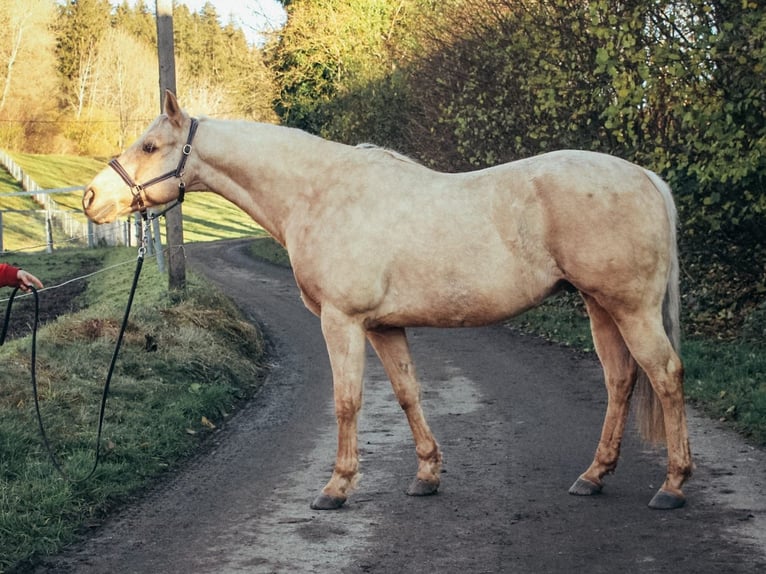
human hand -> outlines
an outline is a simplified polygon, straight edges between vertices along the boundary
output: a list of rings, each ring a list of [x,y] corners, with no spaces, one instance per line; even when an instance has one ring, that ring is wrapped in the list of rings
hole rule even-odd
[[[32,285],[39,289],[43,288],[43,284],[37,277],[26,271],[20,268],[17,273],[17,277],[19,284],[19,286],[23,292],[29,292],[30,290],[29,286]]]

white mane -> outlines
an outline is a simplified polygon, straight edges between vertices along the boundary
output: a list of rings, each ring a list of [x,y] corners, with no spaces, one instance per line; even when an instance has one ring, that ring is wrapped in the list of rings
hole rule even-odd
[[[370,150],[374,152],[385,154],[394,159],[405,162],[419,165],[419,162],[405,155],[390,149],[370,143],[361,143],[355,146],[358,149]]]

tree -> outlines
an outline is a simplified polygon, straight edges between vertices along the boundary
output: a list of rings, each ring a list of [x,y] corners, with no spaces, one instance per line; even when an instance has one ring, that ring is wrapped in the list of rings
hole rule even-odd
[[[185,106],[203,111],[207,114],[236,115],[263,121],[276,121],[273,106],[275,89],[272,72],[265,66],[261,51],[248,45],[243,31],[230,23],[222,26],[213,3],[207,2],[199,13],[191,13],[186,6],[178,5],[174,10],[174,39],[177,56],[177,79],[178,89]]]
[[[123,149],[140,134],[145,127],[146,119],[155,116],[159,107],[159,94],[157,88],[157,79],[159,75],[156,51],[142,42],[130,33],[119,29],[110,29],[101,41],[91,80],[89,109],[98,116],[104,117],[107,111],[117,116],[119,129],[116,133],[117,137],[102,137],[112,149]]]
[[[225,45],[229,47],[226,67],[223,71],[221,81],[227,88],[233,108],[238,110],[245,117],[260,121],[275,122],[277,117],[273,107],[277,92],[273,75],[265,63],[262,51],[248,45],[245,35],[240,29],[228,24],[223,28],[223,32]]]
[[[111,13],[111,7],[108,0],[71,0],[67,3],[59,6],[59,17],[56,25],[58,68],[61,79],[61,90],[62,104],[74,112],[76,118],[80,118],[87,98],[87,89],[96,59],[98,46],[102,37],[109,28]]]
[[[54,20],[54,5],[47,0],[32,0],[23,4],[13,0],[0,0],[0,118],[4,121],[0,126],[0,146],[15,149],[29,149],[29,146],[51,141],[49,124],[34,121],[50,114],[55,107],[49,102],[48,95],[55,92],[55,59],[53,53],[53,38],[48,30]]]
[[[358,106],[369,100],[373,93],[368,93],[362,98],[353,97],[369,86],[387,79],[392,70],[392,61],[388,43],[397,25],[401,12],[408,4],[407,0],[298,0],[285,3],[288,16],[287,23],[281,32],[278,45],[273,49],[272,64],[276,72],[281,93],[277,104],[278,112],[286,123],[338,139],[345,139],[350,135],[349,126],[359,122],[364,123],[365,114]],[[354,103],[356,107],[344,106],[345,119],[337,116],[330,102],[346,99],[347,104]]]
[[[117,7],[114,14],[112,27],[123,31],[129,34],[144,44],[150,46],[156,45],[157,39],[155,16],[146,4],[146,0],[137,0],[132,8],[128,0],[122,0],[124,2]]]

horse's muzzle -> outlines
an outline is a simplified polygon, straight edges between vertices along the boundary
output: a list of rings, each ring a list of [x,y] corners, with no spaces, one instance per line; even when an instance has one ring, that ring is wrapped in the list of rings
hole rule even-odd
[[[117,211],[112,203],[108,202],[99,204],[96,200],[96,191],[90,186],[85,189],[82,201],[82,204],[85,215],[93,222],[97,224],[110,223],[118,216]]]

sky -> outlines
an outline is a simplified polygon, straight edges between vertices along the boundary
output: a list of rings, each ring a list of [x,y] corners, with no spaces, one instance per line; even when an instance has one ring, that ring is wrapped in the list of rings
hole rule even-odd
[[[284,10],[277,0],[176,0],[176,3],[184,4],[193,12],[199,12],[204,5],[208,1],[214,6],[224,25],[233,20],[239,24],[250,43],[255,45],[262,41],[262,33],[277,29],[283,25],[286,17]],[[155,0],[145,0],[147,6],[154,11]],[[119,4],[122,0],[112,0],[112,4]]]

